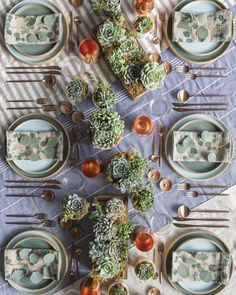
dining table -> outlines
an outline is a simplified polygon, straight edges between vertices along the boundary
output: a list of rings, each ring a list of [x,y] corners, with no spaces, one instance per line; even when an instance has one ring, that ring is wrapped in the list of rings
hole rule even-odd
[[[63,183],[63,179],[76,169],[80,169],[84,160],[92,157],[105,164],[115,153],[135,148],[143,157],[147,158],[151,168],[156,168],[155,164],[150,159],[154,132],[148,136],[138,136],[131,127],[137,116],[146,115],[151,118],[157,131],[161,122],[167,132],[176,121],[182,118],[184,114],[171,110],[171,102],[177,102],[177,92],[181,89],[186,89],[190,93],[206,95],[210,93],[220,93],[227,96],[226,100],[228,104],[227,110],[219,112],[213,110],[210,114],[223,121],[228,127],[235,142],[236,135],[236,89],[235,85],[236,71],[236,49],[234,40],[223,56],[209,65],[218,68],[224,67],[226,78],[212,78],[198,79],[194,81],[185,80],[183,75],[175,71],[176,67],[186,63],[171,52],[166,45],[161,54],[162,59],[171,63],[173,70],[171,74],[167,76],[163,87],[144,94],[140,99],[132,100],[129,94],[120,81],[113,74],[103,58],[99,59],[98,63],[91,65],[84,63],[78,58],[70,58],[68,48],[54,61],[63,68],[63,75],[57,78],[57,85],[52,88],[43,87],[41,83],[37,84],[30,83],[24,84],[17,83],[10,85],[4,82],[6,78],[5,68],[9,66],[18,66],[23,65],[11,56],[3,44],[4,14],[20,1],[16,0],[0,1],[0,139],[0,266],[1,274],[3,267],[4,248],[7,242],[19,232],[31,228],[44,229],[43,225],[34,226],[5,224],[6,220],[6,214],[40,212],[47,214],[48,218],[57,222],[62,213],[61,202],[67,190]],[[89,70],[96,76],[111,83],[112,88],[116,95],[116,109],[125,123],[124,135],[117,146],[110,150],[97,150],[90,143],[90,139],[87,131],[90,117],[95,108],[90,98],[75,105],[75,109],[83,113],[84,119],[81,124],[76,124],[67,116],[57,111],[51,115],[60,121],[70,135],[75,130],[81,133],[79,160],[75,168],[67,165],[53,177],[62,183],[62,189],[56,191],[56,200],[50,204],[39,198],[5,198],[7,193],[17,193],[17,190],[4,187],[4,181],[8,179],[19,180],[23,179],[10,168],[5,156],[5,134],[11,124],[18,118],[30,113],[29,110],[5,110],[6,100],[24,98],[35,99],[39,97],[49,98],[53,104],[59,104],[67,98],[65,86],[73,75]],[[184,192],[177,189],[177,185],[183,182],[184,178],[173,170],[164,159],[161,169],[162,178],[166,177],[171,180],[173,185],[171,190],[167,192],[161,191],[158,185],[155,185],[154,203],[153,210],[157,217],[157,236],[167,243],[174,237],[184,230],[173,227],[167,236],[158,233],[167,222],[172,224],[173,218],[177,216],[177,209],[182,203],[192,208],[228,208],[232,217],[229,229],[211,229],[211,231],[223,239],[234,253],[236,246],[236,235],[234,230],[236,223],[236,165],[234,155],[228,169],[213,179],[208,180],[207,184],[227,186],[228,190],[221,188],[218,192],[226,192],[231,195],[226,198],[218,196],[199,196],[195,198],[187,198]],[[61,295],[65,294],[80,294],[79,287],[82,278],[90,273],[88,246],[93,237],[92,223],[87,215],[80,223],[82,235],[74,244],[83,250],[80,259],[80,278],[72,284],[67,277],[53,294]],[[81,39],[92,36],[95,28],[105,19],[106,15],[102,12],[93,13],[89,1],[85,1],[81,7],[75,9],[65,0],[52,1],[69,17],[68,11],[72,9],[75,15],[79,14],[83,21],[79,26],[79,35]],[[103,172],[94,178],[84,178],[84,185],[80,194],[91,203],[95,195],[104,194],[119,194],[118,190],[108,183]],[[136,285],[133,278],[132,269],[129,269],[130,275],[126,282],[133,294],[140,293],[144,295],[150,285],[157,286],[166,295],[178,293],[165,281],[161,286],[156,282],[145,283]],[[150,102],[164,96],[169,105],[168,112],[159,118],[152,114],[150,107]],[[60,227],[56,226],[48,229],[62,241],[69,252],[73,241]],[[179,0],[155,0],[155,8],[163,10],[168,16]],[[0,274],[0,291],[1,295],[15,295],[20,294]],[[135,18],[131,1],[122,1],[122,10],[128,23],[131,24]],[[159,52],[159,46],[152,43],[149,37],[140,39],[140,44],[147,53]],[[234,16],[234,28],[236,24],[236,4],[234,0],[223,0],[224,4],[230,8]],[[233,295],[236,283],[234,272],[230,284],[221,294]],[[21,194],[35,194],[40,193],[42,189],[22,189]],[[135,259],[139,254],[135,248],[131,246],[129,254],[129,260]],[[211,99],[206,96],[195,100],[194,102],[209,103]],[[134,209],[129,201],[128,210],[130,216],[134,213]],[[78,33],[76,27],[72,35],[76,39]],[[168,216],[168,220],[161,219],[163,215]],[[26,77],[33,79],[35,77],[31,74]],[[215,193],[214,188],[208,191]],[[23,106],[31,106],[28,102]],[[236,255],[233,254],[235,264]],[[13,73],[12,78],[17,77]],[[21,78],[25,78],[22,73]]]

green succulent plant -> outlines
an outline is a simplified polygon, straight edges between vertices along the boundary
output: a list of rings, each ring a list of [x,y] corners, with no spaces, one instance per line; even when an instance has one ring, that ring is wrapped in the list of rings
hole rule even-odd
[[[62,202],[63,216],[65,222],[66,222],[71,219],[74,220],[81,220],[86,214],[87,216],[90,206],[90,205],[84,198],[80,197],[76,194],[70,195],[72,194],[66,194]]]
[[[121,12],[120,1],[121,0],[92,0],[91,2],[92,8],[93,10],[102,9],[103,9],[112,13],[117,14]]]
[[[109,149],[116,145],[121,137],[125,126],[123,121],[120,116],[117,112],[104,109],[101,109],[98,111],[93,112],[90,118],[90,129],[92,137],[92,143],[95,148],[102,149]]]
[[[109,295],[128,295],[128,292],[126,287],[121,283],[116,283],[116,284],[112,286],[109,290]]]
[[[153,26],[153,22],[151,18],[148,16],[139,16],[135,21],[133,25],[133,27],[137,33],[142,34],[144,34],[152,30]]]
[[[109,47],[112,46],[112,43],[117,42],[122,39],[125,35],[125,29],[120,26],[119,25],[116,20],[112,19],[107,19],[104,23],[99,26],[97,30],[97,38],[101,46],[105,46]]]
[[[120,224],[118,228],[118,233],[119,237],[123,238],[124,239],[128,240],[133,232],[135,227],[132,223],[128,223],[126,224]]]
[[[132,192],[132,203],[134,208],[138,211],[144,211],[144,212],[149,210],[153,207],[154,201],[154,190],[153,186],[150,185],[149,187],[142,186],[142,187]]]
[[[104,258],[99,261],[99,265],[97,266],[97,270],[99,274],[102,278],[106,279],[106,280],[114,278],[120,271],[120,265],[118,261],[112,258],[108,257],[102,257]]]
[[[124,53],[131,54],[132,54],[132,52],[138,49],[138,45],[136,39],[133,37],[127,37],[123,39],[120,42],[119,50]]]
[[[68,96],[71,100],[76,102],[84,99],[87,97],[89,89],[88,90],[88,85],[81,77],[77,76],[76,76],[67,84],[66,88]]]
[[[131,84],[140,80],[140,74],[143,67],[143,66],[142,62],[138,61],[135,61],[129,65],[126,69],[124,73],[123,80],[125,84]]]
[[[112,219],[122,218],[120,217],[124,216],[126,209],[124,202],[121,200],[116,198],[112,198],[114,199],[109,200],[106,205],[105,212],[106,212],[106,216]]]
[[[99,222],[96,223],[93,228],[95,239],[95,240],[100,241],[109,241],[113,239],[117,235],[118,229],[115,225],[113,221],[111,221],[111,219],[106,216],[102,217],[104,218],[99,219]]]
[[[155,269],[152,263],[148,261],[142,261],[138,263],[135,268],[135,272],[136,274],[139,279],[145,281],[154,277],[155,273]]]
[[[109,62],[111,68],[115,75],[123,74],[124,73],[127,67],[126,61],[125,58],[126,57],[122,54],[124,53],[118,49],[111,51],[113,52],[108,53],[107,58],[107,59]]]
[[[115,155],[110,161],[107,168],[107,177],[108,181],[114,185],[118,189],[123,193],[132,191],[132,189],[139,185],[141,185],[143,177],[146,172],[148,167],[148,163],[146,159],[142,158],[138,153],[132,152],[123,152]]]
[[[162,66],[155,62],[148,62],[143,68],[141,72],[141,81],[143,85],[145,88],[150,90],[158,88],[162,86],[163,86],[166,75],[166,74]]]

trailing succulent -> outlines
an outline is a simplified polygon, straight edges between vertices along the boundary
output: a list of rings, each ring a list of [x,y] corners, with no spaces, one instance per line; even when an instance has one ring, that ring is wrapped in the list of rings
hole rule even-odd
[[[150,185],[146,187],[144,186],[143,186],[138,189],[133,191],[132,194],[132,203],[134,208],[138,211],[144,211],[144,212],[149,210],[153,207],[154,201],[154,190],[153,186]]]
[[[93,10],[102,9],[103,9],[112,13],[117,14],[121,12],[120,1],[121,0],[92,0],[91,2],[92,8]]]
[[[166,74],[162,66],[160,65],[156,62],[150,62],[146,64],[145,65],[141,72],[141,81],[144,87],[151,90],[163,86],[164,81],[166,76]]]
[[[109,295],[128,295],[128,292],[126,287],[121,283],[116,283],[116,284],[112,286],[109,290]]]
[[[95,111],[93,112],[90,118],[90,128],[92,139],[92,143],[95,148],[102,149],[109,149],[116,145],[121,137],[125,126],[123,120],[121,120],[120,116],[117,112],[104,109],[99,109],[101,110]]]
[[[135,268],[135,272],[137,276],[139,279],[144,281],[150,279],[154,277],[155,273],[155,269],[152,263],[148,261],[140,261]]]
[[[90,206],[88,202],[84,199],[80,197],[76,194],[70,195],[71,194],[66,194],[62,202],[63,214],[64,221],[66,222],[69,220],[80,220],[88,213]]]
[[[140,34],[144,34],[152,30],[153,26],[153,22],[151,18],[148,16],[139,16],[135,21],[133,25],[134,30],[138,33]]]
[[[80,101],[86,98],[88,93],[88,85],[81,77],[77,76],[76,76],[67,84],[66,88],[68,96],[71,100],[76,102],[79,101]]]
[[[128,256],[128,249],[129,233],[131,233],[131,225],[127,225],[126,220],[126,208],[122,199],[113,198],[104,203],[95,202],[93,206],[94,210],[91,215],[94,222],[93,230],[94,236],[94,241],[89,244],[89,256],[93,266],[93,277],[101,281],[106,281],[106,280],[118,277],[122,272]]]
[[[148,167],[148,163],[146,159],[142,158],[138,153],[134,152],[122,152],[117,154],[111,159],[109,164],[107,168],[107,177],[108,181],[114,185],[118,189],[123,193],[132,191],[132,189],[139,185],[141,185],[143,177],[146,172]]]

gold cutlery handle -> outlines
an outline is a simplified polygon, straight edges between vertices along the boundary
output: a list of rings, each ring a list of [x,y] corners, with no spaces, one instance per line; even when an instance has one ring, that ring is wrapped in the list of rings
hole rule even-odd
[[[20,81],[20,83],[35,82],[42,82],[42,80],[7,80],[6,83],[19,83]]]
[[[29,180],[5,180],[6,183],[49,183],[56,184],[60,184],[60,181],[58,180],[51,179],[53,180],[42,180],[44,181],[36,180],[31,180],[33,181]]]
[[[173,218],[177,221],[230,221],[229,219],[221,218],[183,218],[175,217],[177,218]]]
[[[8,214],[4,216],[9,217],[35,217],[35,215],[21,214],[23,215],[13,214]]]
[[[3,187],[8,188],[40,188],[44,189],[42,188],[55,189],[62,189],[57,185],[50,185],[34,186],[35,185],[31,186],[21,185],[23,186],[18,185],[14,185],[10,186],[11,185],[6,185]]]
[[[224,75],[197,75],[198,78],[225,78],[228,76]]]
[[[190,212],[195,213],[193,212],[200,213],[228,213],[231,211],[227,210],[193,210]]]
[[[229,226],[225,225],[218,225],[204,224],[200,225],[194,224],[187,224],[177,223],[173,223],[174,226],[182,228],[194,227],[198,227],[213,228],[229,228]]]
[[[171,108],[175,111],[180,112],[198,111],[225,111],[228,109],[226,108]]]
[[[228,186],[221,186],[215,185],[217,186],[213,185],[209,185],[203,186],[205,185],[201,186],[191,186],[191,188],[228,188]]]
[[[195,68],[191,68],[191,70],[211,70],[209,71],[214,70],[225,70],[228,68],[221,67],[217,68],[211,67],[193,67]]]
[[[37,71],[33,72],[25,71],[18,72],[20,71],[8,71],[5,73],[10,74],[40,74],[55,75],[62,75],[62,73],[58,71]]]
[[[31,66],[27,67],[20,67],[14,66],[16,67],[12,66],[14,67],[6,67],[6,69],[11,70],[17,70],[15,69],[23,70],[32,69],[30,70],[39,69],[44,70],[42,69],[49,70],[58,70],[58,71],[62,70],[62,68],[58,66],[47,66],[43,67],[45,66],[41,67],[42,66],[30,67]]]
[[[178,107],[184,107],[199,106],[226,106],[229,104],[227,103],[172,103],[173,106]]]
[[[198,193],[198,195],[207,196],[230,196],[230,194],[218,193]]]
[[[11,222],[6,221],[5,224],[9,224],[24,225],[28,225],[32,224],[33,225],[40,225],[43,223],[39,222],[19,222],[15,221]]]
[[[221,94],[204,94],[206,95],[202,94],[196,94],[194,95],[190,95],[193,97],[227,97],[227,95]]]

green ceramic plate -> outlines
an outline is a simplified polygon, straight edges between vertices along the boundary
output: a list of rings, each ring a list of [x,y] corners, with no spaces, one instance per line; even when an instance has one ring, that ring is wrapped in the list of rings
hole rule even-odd
[[[179,236],[170,244],[165,254],[164,265],[165,270],[169,283],[178,291],[183,294],[190,295],[200,295],[198,294],[211,295],[218,294],[226,286],[221,284],[195,282],[188,282],[174,283],[171,281],[172,259],[172,252],[180,250],[189,251],[222,251],[230,253],[227,247],[219,238],[208,232],[200,231],[193,231],[195,232],[186,233]]]
[[[167,21],[166,28],[166,37],[168,45],[171,51],[178,57],[182,59],[187,62],[195,64],[206,64],[212,62],[217,59],[221,57],[226,51],[229,47],[231,42],[224,42],[224,44],[219,43],[219,47],[218,49],[213,51],[208,54],[202,55],[195,54],[190,52],[187,52],[183,49],[179,47],[177,43],[173,42],[172,41],[172,15],[170,15]],[[197,2],[203,0],[184,0],[177,5],[174,10],[178,11],[182,9],[182,8],[190,3]],[[217,5],[223,9],[226,9],[225,5],[220,2],[216,0],[214,2],[218,4]],[[206,4],[208,2],[212,2],[212,1],[205,0]]]
[[[28,64],[37,65],[48,63],[60,55],[64,50],[66,46],[69,36],[69,26],[66,18],[63,13],[62,22],[62,41],[52,48],[52,45],[26,45],[28,46],[22,45],[14,46],[7,44],[5,44],[6,47],[13,56],[17,59]],[[17,13],[22,14],[33,14],[38,15],[42,13],[45,14],[57,13],[62,12],[59,8],[50,1],[46,0],[24,0],[15,5],[9,12],[13,14]]]
[[[226,170],[230,163],[223,163],[216,164],[191,162],[181,162],[181,163],[173,161],[173,131],[182,130],[194,131],[197,130],[207,130],[211,131],[216,130],[220,130],[231,133],[230,132],[227,126],[220,120],[212,116],[204,114],[192,114],[182,118],[173,125],[169,131],[166,137],[165,147],[167,152],[167,160],[172,168],[176,172],[185,178],[194,180],[198,181],[202,181],[210,179],[216,177]],[[231,158],[232,160],[234,150],[232,136],[231,137],[231,149],[232,153]]]
[[[57,161],[43,160],[39,161],[19,160],[17,161],[7,160],[9,164],[14,171],[22,176],[34,179],[40,179],[47,178],[52,176],[62,169],[66,163],[69,155],[70,149],[70,142],[69,137],[67,132],[61,123],[55,119],[47,115],[38,113],[33,113],[19,118],[10,126],[9,130],[12,131],[16,130],[25,131],[49,131],[54,130],[63,132],[63,161]]]
[[[40,248],[49,248],[54,249],[60,252],[61,261],[61,265],[59,268],[59,280],[57,281],[46,280],[36,287],[26,280],[20,285],[10,280],[9,282],[12,286],[14,288],[18,291],[23,294],[32,295],[36,295],[51,294],[61,283],[65,277],[68,269],[68,259],[67,255],[66,250],[60,240],[54,235],[48,231],[32,229],[33,230],[24,231],[17,235],[7,244],[6,249],[10,249],[23,247]]]

